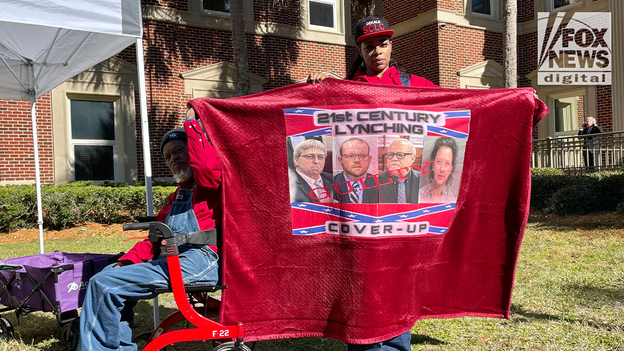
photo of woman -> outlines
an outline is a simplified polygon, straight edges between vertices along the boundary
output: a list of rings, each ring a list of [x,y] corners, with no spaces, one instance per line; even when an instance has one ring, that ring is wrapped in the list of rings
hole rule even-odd
[[[428,161],[431,161],[427,167],[428,174],[421,175],[421,183],[425,178],[430,181],[420,189],[419,198],[419,203],[451,203],[456,201],[459,181],[461,169],[458,165],[458,154],[462,151],[454,138],[446,137],[438,137],[435,141]]]

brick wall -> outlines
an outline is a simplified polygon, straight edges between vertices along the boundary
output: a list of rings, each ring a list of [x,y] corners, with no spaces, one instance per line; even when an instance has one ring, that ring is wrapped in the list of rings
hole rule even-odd
[[[438,32],[439,51],[439,69],[440,73],[439,86],[446,88],[459,88],[459,80],[457,74],[458,61],[463,59],[463,55],[458,55],[457,47],[458,43],[458,37],[461,37],[462,29],[452,24],[447,24],[446,27]]]
[[[583,124],[586,117],[587,117],[586,106],[586,102],[587,100],[585,95],[579,95],[577,101],[577,121],[579,126]]]
[[[32,126],[30,110],[30,101],[0,100],[0,182],[35,182],[35,169]],[[43,184],[53,183],[53,165],[52,128],[50,95],[46,94],[36,101],[37,133],[41,180]]]
[[[537,68],[537,32],[533,32],[518,37],[517,42],[517,62],[518,66],[517,70],[518,82],[517,87],[531,87],[531,81],[526,76]]]
[[[534,0],[517,0],[517,19],[518,23],[521,23],[529,21],[535,18],[535,7]]]
[[[436,84],[440,83],[439,64],[439,54],[437,41],[438,35],[438,28],[436,24],[432,24],[416,31],[400,37],[393,38],[393,55],[404,71],[426,78]]]
[[[254,21],[259,22],[269,22],[289,25],[295,27],[301,27],[302,22],[308,20],[301,16],[300,7],[300,1],[289,1],[286,6],[280,7],[270,7],[268,4],[269,2],[265,0],[253,0]]]
[[[436,8],[438,0],[418,0],[414,1],[396,0],[383,0],[382,2],[383,14],[384,18],[388,21],[391,26],[415,17],[422,13],[432,10]]]
[[[487,60],[493,60],[500,64],[503,64],[503,37],[502,33],[493,32],[470,28],[458,27],[455,31],[455,35],[453,43],[455,44],[454,51],[447,65],[451,69],[447,72],[448,78],[451,82],[456,82],[455,88],[459,88],[457,72],[461,70]],[[441,33],[447,30],[445,29]]]
[[[437,8],[441,9],[448,10],[458,13],[464,13],[463,1],[461,0],[438,0]],[[470,6],[470,2],[468,2],[468,6]]]
[[[448,23],[444,29],[439,29],[438,24],[433,24],[411,33],[393,39],[393,51],[399,64],[408,72],[424,77],[443,87],[450,88],[459,88],[459,78],[456,72],[460,70],[490,59],[502,64],[502,34],[498,33],[469,28],[459,27]]]
[[[613,132],[613,122],[612,109],[612,95],[611,86],[601,85],[597,87],[597,108],[598,112],[596,117],[598,125],[602,127],[604,132]]]

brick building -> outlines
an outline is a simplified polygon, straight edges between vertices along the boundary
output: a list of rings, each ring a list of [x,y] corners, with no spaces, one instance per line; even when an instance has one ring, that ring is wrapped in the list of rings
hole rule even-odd
[[[38,130],[42,183],[61,183],[73,180],[110,180],[130,183],[142,179],[143,162],[134,46],[72,78],[37,101]],[[158,152],[160,136],[184,120],[186,100],[199,97],[227,98],[237,95],[228,1],[194,0],[143,0],[144,47],[153,174],[155,179],[168,178],[169,172]],[[393,41],[396,58],[405,71],[422,76],[445,88],[499,88],[503,86],[502,59],[502,0],[375,0],[376,12],[384,15],[396,32]],[[248,0],[244,7],[252,91],[257,92],[303,81],[311,71],[322,71],[333,77],[344,77],[355,52],[355,43],[352,31],[354,19],[350,0],[292,0],[287,6],[277,9],[268,8],[263,0]],[[533,86],[552,111],[566,105],[569,122],[587,115],[594,115],[606,131],[624,130],[624,121],[613,121],[611,86],[536,86],[537,38],[536,13],[542,11],[612,11],[613,17],[624,14],[618,1],[600,0],[518,0],[518,87]],[[34,183],[34,166],[29,102],[0,100],[0,184]],[[556,123],[553,112],[536,128],[535,138],[576,133],[578,124]]]

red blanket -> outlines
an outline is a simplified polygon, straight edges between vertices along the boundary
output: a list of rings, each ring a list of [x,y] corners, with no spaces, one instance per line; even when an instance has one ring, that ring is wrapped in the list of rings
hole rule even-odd
[[[391,338],[409,330],[418,319],[469,316],[508,318],[516,263],[529,209],[531,130],[548,111],[543,102],[534,98],[533,89],[460,90],[390,86],[327,79],[321,84],[297,84],[244,97],[228,99],[196,99],[191,101],[223,163],[224,240],[222,253],[223,281],[228,287],[223,293],[221,316],[224,324],[244,323],[246,340],[323,336],[353,343],[370,343]],[[447,232],[442,235],[389,237],[382,240],[338,235],[293,236],[284,110],[295,107],[348,105],[392,104],[471,111],[469,132],[455,212]]]

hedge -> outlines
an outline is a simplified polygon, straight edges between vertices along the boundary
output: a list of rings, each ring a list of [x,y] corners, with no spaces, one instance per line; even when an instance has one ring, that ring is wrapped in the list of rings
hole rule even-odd
[[[42,208],[44,229],[59,229],[71,227],[77,223],[94,222],[104,224],[133,222],[137,216],[145,215],[146,209],[145,188],[120,184],[113,185],[109,184],[97,185],[86,182],[74,182],[56,186],[50,185],[42,185]],[[0,233],[6,233],[20,229],[36,227],[37,215],[36,190],[34,185],[8,185],[0,187]],[[165,205],[168,197],[176,188],[171,186],[154,186],[153,191],[153,198],[154,208],[158,209]]]
[[[566,175],[561,171],[550,168],[532,169],[531,207],[544,212],[555,213],[560,215],[583,214],[601,211],[621,211],[624,205],[620,205],[624,199],[624,171],[592,173],[580,176]]]

